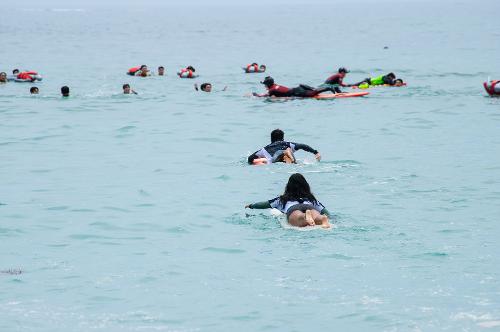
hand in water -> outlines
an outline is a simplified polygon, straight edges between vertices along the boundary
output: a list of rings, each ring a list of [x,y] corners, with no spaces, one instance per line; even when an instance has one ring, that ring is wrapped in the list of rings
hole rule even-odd
[[[315,155],[316,160],[319,161],[321,160],[321,156],[319,152]]]

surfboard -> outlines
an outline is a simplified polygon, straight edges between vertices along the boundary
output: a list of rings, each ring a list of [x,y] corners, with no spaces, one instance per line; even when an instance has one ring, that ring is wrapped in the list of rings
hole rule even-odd
[[[328,99],[343,98],[360,97],[365,96],[369,94],[370,93],[366,91],[362,91],[360,92],[345,93],[341,93],[331,94],[333,93],[325,94],[320,94],[312,98],[317,99]]]

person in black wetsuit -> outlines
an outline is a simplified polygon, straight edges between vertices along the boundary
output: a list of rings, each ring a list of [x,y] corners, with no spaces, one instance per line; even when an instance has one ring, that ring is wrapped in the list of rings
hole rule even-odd
[[[343,81],[344,78],[349,71],[344,67],[342,67],[338,69],[338,73],[334,74],[327,78],[325,82],[321,85],[320,84],[319,88],[323,88],[327,87],[331,88],[334,93],[342,93],[342,92],[339,87],[347,87],[351,85],[344,84]]]
[[[297,87],[293,88],[290,88],[276,84],[275,83],[273,77],[268,76],[260,83],[265,85],[268,91],[264,94],[253,93],[254,96],[261,97],[299,97],[306,98],[313,97],[323,92],[328,91],[332,91],[331,87],[318,88],[316,89],[307,85],[301,84]]]
[[[255,152],[248,157],[248,163],[253,164],[255,159],[265,158],[268,163],[282,162],[289,163],[295,163],[296,161],[293,153],[298,150],[303,150],[314,154],[317,160],[321,161],[321,156],[319,152],[306,144],[296,143],[284,141],[284,133],[281,129],[276,129],[271,132],[271,143],[263,148]]]

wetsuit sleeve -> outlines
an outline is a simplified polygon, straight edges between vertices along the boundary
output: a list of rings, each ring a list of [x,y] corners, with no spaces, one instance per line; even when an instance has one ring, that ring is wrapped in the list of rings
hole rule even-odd
[[[331,218],[331,213],[325,208],[323,208],[320,213],[323,215],[325,215],[329,218]]]
[[[317,155],[318,151],[309,146],[305,144],[297,143],[291,143],[293,146],[295,150],[303,150]]]
[[[264,202],[259,202],[250,204],[249,208],[252,209],[266,209],[271,208],[271,205],[269,201],[262,201]]]

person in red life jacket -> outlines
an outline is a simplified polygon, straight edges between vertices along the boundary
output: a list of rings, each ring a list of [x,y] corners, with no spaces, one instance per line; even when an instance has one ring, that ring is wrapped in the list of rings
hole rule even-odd
[[[187,67],[183,69],[182,69],[177,73],[180,78],[194,78],[196,77],[195,72],[196,71],[194,67],[190,66]]]
[[[262,94],[253,93],[254,96],[259,97],[300,97],[304,98],[313,97],[323,92],[328,91],[333,91],[330,87],[315,89],[307,85],[301,84],[297,87],[293,88],[288,88],[288,87],[276,84],[275,83],[273,77],[268,76],[260,83],[265,85],[268,93]]]
[[[158,69],[158,76],[164,76],[164,74],[165,68],[163,66],[159,66]]]
[[[343,80],[346,75],[349,71],[346,68],[343,67],[339,68],[337,73],[327,78],[325,82],[321,85],[320,84],[320,88],[328,87],[332,89],[332,92],[337,93],[342,93],[342,92],[339,87],[345,87],[350,86],[343,83]]]
[[[148,69],[147,65],[140,65],[142,66],[134,67],[130,68],[127,73],[128,75],[133,76],[139,76],[143,77],[150,76],[150,73]]]
[[[242,69],[244,69],[246,73],[262,73],[266,71],[266,66],[264,65],[260,65],[260,67],[257,63],[253,63],[248,65]]]
[[[16,80],[20,81],[33,82],[37,80],[41,80],[41,76],[36,72],[34,71],[27,71],[19,73],[16,77]]]

